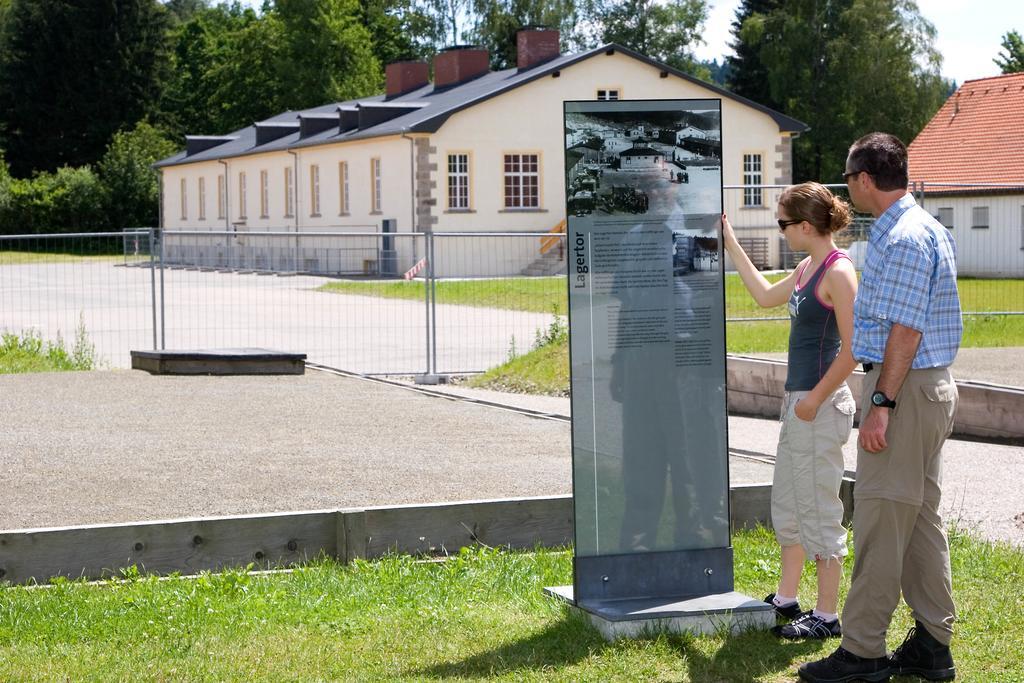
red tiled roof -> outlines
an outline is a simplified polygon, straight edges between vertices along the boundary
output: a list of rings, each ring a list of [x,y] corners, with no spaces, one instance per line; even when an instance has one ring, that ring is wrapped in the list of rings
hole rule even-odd
[[[1024,184],[1024,72],[966,81],[947,101],[909,146],[909,173],[911,181],[958,183],[1004,183]]]

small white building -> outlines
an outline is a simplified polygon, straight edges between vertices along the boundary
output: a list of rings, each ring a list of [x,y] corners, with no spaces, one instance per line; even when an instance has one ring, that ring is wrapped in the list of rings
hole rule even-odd
[[[253,233],[281,230],[307,237],[320,232],[396,231],[392,274],[403,272],[423,257],[421,241],[407,238],[428,231],[545,232],[560,228],[565,218],[565,129],[562,122],[564,100],[625,99],[722,99],[723,142],[717,142],[725,184],[791,182],[791,142],[807,125],[623,47],[610,44],[577,54],[560,54],[557,30],[522,30],[518,35],[518,66],[501,72],[490,72],[486,50],[454,47],[435,56],[431,83],[427,63],[406,62],[387,65],[385,94],[281,114],[223,136],[187,136],[185,150],[157,164],[162,180],[161,225],[169,232],[165,245],[172,246],[174,230],[215,232],[216,251],[201,256],[216,265],[229,258],[231,244],[257,241]],[[482,275],[523,271],[540,257],[540,240],[520,239],[506,246],[501,259],[446,258],[442,250],[459,246],[447,239],[434,263],[440,274]],[[320,272],[362,272],[373,261],[357,248],[346,263],[330,262],[323,249],[286,247],[291,238],[282,238],[281,248],[262,257],[263,267],[292,267]],[[737,228],[774,226],[774,205],[753,202],[732,219]],[[620,138],[605,139],[606,154],[634,146],[623,128]],[[659,157],[637,163],[662,163]],[[746,171],[756,162],[757,174]]]
[[[946,102],[909,146],[909,167],[910,179],[924,207],[951,231],[957,245],[958,271],[963,276],[1024,278],[1024,72],[966,81]]]
[[[660,152],[650,147],[642,146],[638,146],[622,151],[619,155],[621,171],[645,172],[658,171],[663,170],[664,166],[664,157]]]

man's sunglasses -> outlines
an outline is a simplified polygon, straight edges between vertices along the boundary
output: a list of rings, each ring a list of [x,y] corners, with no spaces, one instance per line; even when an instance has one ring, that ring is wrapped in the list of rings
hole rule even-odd
[[[788,226],[796,224],[803,222],[804,219],[793,219],[787,220],[781,219],[777,219],[778,226],[780,231],[784,232]]]
[[[848,183],[850,178],[857,175],[861,173],[870,173],[863,169],[858,170],[846,172],[843,173],[843,181]]]

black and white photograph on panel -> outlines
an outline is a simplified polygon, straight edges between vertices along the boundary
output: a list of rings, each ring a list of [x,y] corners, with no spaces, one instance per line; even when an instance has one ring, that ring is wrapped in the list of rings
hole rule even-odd
[[[719,201],[722,151],[720,111],[715,109],[684,111],[575,111],[566,113],[566,164],[569,212],[575,216],[649,214],[659,216],[675,214],[684,207],[688,213],[704,213]]]

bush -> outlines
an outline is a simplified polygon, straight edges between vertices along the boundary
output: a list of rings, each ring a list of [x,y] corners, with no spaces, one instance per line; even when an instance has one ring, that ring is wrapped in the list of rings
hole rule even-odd
[[[140,122],[133,130],[115,133],[95,173],[90,165],[76,168],[63,167],[52,173],[42,172],[25,179],[13,178],[0,153],[0,234],[21,234],[118,230],[125,227],[145,227],[157,225],[159,194],[158,175],[151,164],[176,152],[175,145],[157,129],[145,122]]]
[[[88,166],[77,168],[62,167],[53,173],[39,173],[28,179],[10,178],[6,164],[0,156],[0,234],[17,234],[63,232],[85,232],[103,230],[106,224],[104,190],[95,173]]]
[[[0,374],[33,372],[70,371],[91,370],[97,367],[95,347],[89,340],[83,321],[78,326],[72,348],[68,349],[60,335],[52,342],[42,339],[38,332],[30,331],[21,334],[5,333],[0,336]]]
[[[177,151],[177,146],[158,129],[142,120],[130,131],[122,131],[115,134],[98,166],[99,175],[105,194],[109,229],[118,230],[123,228],[156,226],[158,222],[159,185],[157,171],[151,166],[157,161],[172,155]]]

